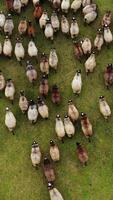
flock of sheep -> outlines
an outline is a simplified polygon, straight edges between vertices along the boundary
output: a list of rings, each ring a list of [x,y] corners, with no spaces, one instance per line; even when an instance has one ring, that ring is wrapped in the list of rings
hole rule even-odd
[[[79,34],[79,26],[74,14],[81,8],[83,15],[85,24],[89,24],[95,20],[97,16],[97,5],[90,0],[73,0],[72,4],[69,0],[48,0],[53,9],[50,19],[47,11],[43,10],[42,1],[37,0],[33,0],[34,10],[33,15],[43,32],[46,38],[53,41],[55,38],[55,34],[61,29],[62,33],[68,36],[70,36],[73,41],[73,51],[76,58],[81,61],[84,56],[87,58],[84,65],[87,75],[92,72],[93,72],[96,66],[96,56],[95,52],[100,51],[104,44],[109,45],[113,40],[113,36],[110,28],[111,18],[112,16],[110,11],[106,12],[101,22],[101,27],[98,29],[96,37],[93,44],[87,36],[77,41],[77,37]],[[0,54],[5,56],[11,58],[14,54],[18,62],[22,65],[22,60],[25,58],[26,52],[22,42],[22,38],[24,35],[28,35],[30,39],[28,45],[27,52],[30,58],[36,58],[36,62],[39,62],[40,70],[42,74],[39,86],[39,93],[40,95],[37,99],[37,103],[32,100],[29,101],[25,94],[25,91],[20,90],[19,107],[22,112],[27,114],[28,119],[32,124],[36,123],[39,115],[44,119],[49,119],[49,109],[45,102],[45,98],[50,90],[48,80],[50,68],[57,70],[59,60],[56,49],[52,48],[48,57],[44,52],[39,56],[39,50],[35,43],[36,31],[32,21],[22,18],[18,25],[18,35],[14,49],[11,41],[11,37],[14,29],[13,13],[21,14],[28,4],[30,0],[6,0],[6,5],[9,12],[6,16],[2,10],[0,13],[0,28],[1,34],[5,33],[5,38],[3,44],[0,41]],[[82,112],[81,115],[73,102],[68,100],[67,114],[62,121],[60,114],[56,114],[55,129],[58,139],[63,142],[66,135],[71,139],[75,133],[75,124],[80,118],[82,132],[86,138],[90,141],[93,134],[93,127],[87,115]],[[50,154],[51,160],[46,156],[43,161],[43,166],[44,172],[48,185],[51,200],[63,200],[63,198],[59,191],[54,187],[55,175],[53,165],[51,161],[55,162],[60,160],[60,152],[56,143],[52,139],[50,142]],[[0,92],[5,91],[5,97],[9,99],[13,105],[15,94],[15,85],[12,79],[6,79],[1,70],[0,73]],[[42,157],[41,151],[39,145],[34,141],[32,145],[31,156],[32,165],[36,167],[40,164]],[[16,127],[16,118],[11,110],[7,106],[5,117],[5,124],[9,131],[13,133]],[[73,93],[79,95],[82,89],[82,79],[81,70],[77,70],[71,84]],[[26,63],[26,75],[30,83],[34,85],[37,79],[37,71],[29,59]],[[106,120],[111,114],[111,110],[104,96],[99,96],[99,105],[101,114],[102,114]],[[87,150],[79,143],[77,143],[77,152],[78,158],[83,165],[87,165],[88,157]],[[109,63],[105,70],[104,75],[105,85],[108,87],[113,84],[113,65]],[[51,99],[54,104],[60,104],[61,100],[61,96],[59,87],[53,84],[51,92]],[[73,13],[73,17],[70,25],[67,15],[70,9]],[[62,13],[61,19],[59,19],[59,13]]]

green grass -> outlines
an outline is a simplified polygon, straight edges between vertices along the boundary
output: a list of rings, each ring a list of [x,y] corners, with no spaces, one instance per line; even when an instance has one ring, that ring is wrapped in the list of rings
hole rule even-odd
[[[57,74],[53,73],[50,73],[49,80],[50,86],[54,83],[58,83],[61,89],[62,97],[62,103],[58,107],[52,104],[50,94],[47,99],[47,103],[49,107],[50,119],[46,121],[38,119],[37,124],[34,126],[30,125],[26,117],[21,112],[19,109],[18,104],[19,93],[20,89],[25,89],[26,95],[30,98],[36,99],[38,95],[39,78],[36,86],[33,88],[28,81],[25,75],[25,65],[21,66],[19,65],[14,56],[10,61],[6,58],[0,58],[0,66],[6,78],[11,78],[14,80],[16,89],[15,103],[13,107],[3,94],[0,103],[0,200],[49,200],[49,194],[46,186],[46,182],[43,175],[42,166],[37,171],[31,166],[30,155],[31,146],[33,139],[37,140],[41,148],[43,155],[48,155],[49,145],[49,140],[52,139],[56,140],[59,146],[61,154],[61,161],[55,165],[56,179],[55,185],[61,192],[65,200],[113,200],[113,137],[113,116],[107,123],[99,113],[98,102],[98,97],[101,95],[105,95],[112,111],[113,111],[113,101],[112,88],[108,91],[105,87],[103,79],[103,72],[106,64],[113,61],[113,49],[112,44],[109,50],[104,46],[101,52],[97,56],[97,67],[95,71],[92,75],[86,76],[83,63],[81,64],[74,58],[71,39],[67,38],[60,33],[59,33],[55,39],[54,44],[57,50],[59,57],[59,68]],[[82,110],[87,113],[93,125],[94,135],[91,144],[83,137],[79,122],[76,127],[76,135],[72,140],[66,139],[65,144],[61,144],[57,139],[54,129],[55,123],[55,117],[58,112],[63,117],[67,110],[67,102],[71,97],[81,113]],[[77,13],[77,17],[80,27],[80,37],[87,36],[93,41],[96,33],[96,29],[99,27],[101,18],[104,12],[108,9],[113,10],[112,0],[97,0],[99,15],[98,19],[90,26],[84,27],[82,18],[80,12]],[[16,136],[12,136],[7,130],[4,124],[5,108],[8,104],[17,118]],[[76,69],[82,69],[83,87],[80,97],[77,97],[72,94],[71,83],[76,70]],[[87,148],[89,155],[89,162],[87,167],[83,168],[80,164],[75,153],[77,140],[79,141]],[[53,45],[50,41],[47,41],[37,25],[35,24],[37,28],[37,35],[36,42],[41,52],[45,51],[47,54]],[[24,14],[22,13],[23,16],[27,16],[28,20],[32,18],[33,6],[29,6]],[[15,23],[16,27],[12,38],[14,45],[17,32],[17,26],[21,17],[14,16]],[[29,39],[24,37],[23,41],[26,48]],[[39,66],[33,61],[38,71],[38,77],[40,78]],[[5,9],[5,7],[1,1],[0,4],[0,9]],[[51,11],[48,4],[43,6],[51,12]],[[3,36],[0,36],[0,40],[3,41]]]

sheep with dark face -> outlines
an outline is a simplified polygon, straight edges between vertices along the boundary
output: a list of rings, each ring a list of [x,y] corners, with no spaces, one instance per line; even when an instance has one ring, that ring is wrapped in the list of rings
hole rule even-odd
[[[15,50],[14,51],[17,61],[21,63],[19,64],[22,64],[22,60],[24,59],[25,55],[25,50],[23,46],[22,41],[18,38],[16,39]]]
[[[37,80],[37,72],[33,65],[29,62],[31,61],[27,61],[26,71],[26,75],[30,83],[32,83],[34,86],[35,81]]]
[[[99,51],[100,51],[104,43],[104,39],[102,30],[100,29],[98,29],[97,32],[96,39],[95,37],[94,43],[94,47]]]
[[[52,160],[55,162],[60,160],[60,152],[58,147],[56,143],[55,145],[55,143],[52,139],[50,142],[50,148],[49,152]]]
[[[88,154],[85,148],[83,147],[82,146],[80,143],[76,143],[77,145],[77,154],[79,161],[80,159],[81,164],[86,166],[89,158],[88,159]]]
[[[43,100],[39,97],[38,98],[38,103],[37,101],[38,105],[38,111],[40,115],[43,119],[48,119],[49,117],[49,111],[48,107]]]
[[[21,113],[26,113],[28,109],[28,101],[25,95],[25,93],[22,89],[20,92],[19,104],[20,110],[23,112]]]
[[[37,120],[38,116],[38,113],[37,106],[33,100],[30,100],[29,105],[28,112],[27,110],[28,120],[33,124],[35,124]]]
[[[76,19],[73,17],[72,20],[70,30],[71,38],[73,39],[78,36],[79,32],[79,27]]]
[[[6,36],[4,41],[3,48],[3,54],[7,57],[11,58],[13,49],[11,41],[9,37],[7,36]]]
[[[82,87],[82,83],[81,70],[77,70],[77,71],[73,79],[71,84],[72,86],[73,93],[79,95],[81,92]]]
[[[14,115],[8,107],[6,109],[5,120],[5,124],[9,131],[13,133],[14,136],[14,130],[16,127],[16,119]]]
[[[104,78],[105,84],[108,90],[109,88],[113,83],[113,64],[109,63],[106,68],[104,74]]]
[[[77,121],[79,117],[79,113],[78,110],[73,103],[72,100],[69,100],[68,103],[68,115],[72,121],[73,122]]]
[[[42,155],[41,152],[40,148],[37,142],[34,141],[32,145],[31,152],[31,161],[34,168],[35,166],[35,168],[40,164]]]
[[[107,45],[109,45],[113,40],[113,35],[108,25],[105,25],[104,28],[104,39]]]
[[[63,143],[65,141],[63,140],[65,136],[65,130],[63,122],[60,116],[61,115],[57,115],[56,117],[55,130],[59,140],[62,140]]]
[[[58,190],[59,189],[55,188],[51,182],[48,183],[48,188],[50,196],[50,200],[64,200],[61,194]]]
[[[49,75],[43,74],[41,78],[41,79],[39,87],[39,91],[40,95],[46,97],[48,95],[49,89],[48,76]]]
[[[111,111],[110,107],[107,102],[104,96],[100,96],[99,99],[99,103],[100,113],[105,117],[103,118],[108,119],[111,115]]]
[[[101,23],[103,27],[106,25],[110,26],[109,25],[111,24],[112,16],[112,12],[111,11],[107,11],[104,15],[102,21],[102,23]]]
[[[34,57],[37,59],[38,59],[38,48],[37,48],[35,43],[33,43],[35,42],[31,40],[30,42],[29,40],[28,47],[28,54],[31,58]]]
[[[6,20],[4,26],[4,33],[7,35],[11,36],[13,32],[14,26],[13,20],[11,14],[9,14],[6,16]]]
[[[5,92],[5,96],[10,100],[11,100],[11,101],[13,105],[15,92],[15,87],[13,82],[12,79],[8,79],[6,82]]]

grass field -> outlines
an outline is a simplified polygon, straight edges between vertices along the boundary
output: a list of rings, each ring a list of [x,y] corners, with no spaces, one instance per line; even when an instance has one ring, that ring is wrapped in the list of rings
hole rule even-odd
[[[56,186],[63,195],[65,200],[113,200],[113,118],[112,116],[107,123],[99,113],[98,98],[101,95],[105,95],[112,111],[113,111],[113,89],[107,90],[104,85],[103,76],[103,72],[106,64],[113,61],[113,45],[108,50],[105,45],[101,51],[97,56],[97,67],[95,71],[92,75],[86,76],[83,64],[84,62],[81,64],[74,58],[71,39],[67,38],[60,33],[59,32],[54,41],[54,46],[56,47],[59,57],[59,67],[57,73],[50,73],[49,80],[50,85],[56,83],[60,86],[62,95],[62,102],[60,106],[55,106],[51,103],[50,94],[47,99],[47,103],[49,107],[50,114],[50,118],[47,122],[39,118],[36,125],[30,125],[26,117],[21,112],[18,106],[19,90],[24,88],[27,96],[31,99],[36,99],[38,95],[38,85],[39,79],[34,89],[30,84],[26,78],[25,73],[25,62],[22,67],[19,65],[14,57],[10,60],[6,58],[0,57],[0,68],[3,71],[6,78],[11,78],[14,80],[16,88],[16,93],[14,106],[13,107],[3,94],[0,103],[0,200],[49,200],[49,195],[41,166],[37,171],[31,166],[30,155],[31,145],[34,139],[39,142],[43,155],[47,155],[49,147],[49,140],[52,139],[56,140],[59,146],[61,153],[61,161],[55,165],[56,177]],[[55,122],[55,117],[58,112],[63,117],[67,111],[67,102],[71,97],[79,110],[87,113],[93,125],[94,133],[91,144],[84,137],[78,122],[76,129],[76,134],[72,140],[66,139],[64,144],[62,144],[58,141],[54,130]],[[96,29],[99,27],[101,18],[106,9],[109,9],[113,11],[113,4],[112,0],[97,0],[99,16],[97,20],[90,26],[84,27],[81,12],[77,12],[77,17],[80,27],[80,37],[85,36],[89,36],[93,42],[96,33]],[[4,124],[5,109],[6,105],[10,107],[14,113],[17,119],[16,135],[12,136],[7,130]],[[77,97],[73,95],[71,87],[71,82],[75,73],[76,69],[82,69],[83,87],[80,97]],[[75,153],[77,141],[81,142],[87,149],[89,153],[89,162],[87,167],[83,168],[80,164]],[[37,33],[36,42],[41,52],[45,51],[47,54],[53,45],[50,41],[47,41],[37,25],[35,24],[37,28]],[[31,3],[24,14],[22,12],[22,16],[26,16],[28,19],[32,19],[33,7]],[[17,34],[17,26],[20,19],[18,16],[14,16],[15,26],[15,30],[12,39],[13,44],[15,44],[15,38]],[[25,37],[23,40],[26,50],[29,39]],[[5,6],[1,0],[0,3],[0,9],[5,10]],[[48,3],[45,3],[44,7],[51,13]],[[40,78],[39,66],[33,61],[38,71],[39,77]],[[0,40],[3,41],[4,36],[0,36]],[[68,18],[71,18],[70,13]]]

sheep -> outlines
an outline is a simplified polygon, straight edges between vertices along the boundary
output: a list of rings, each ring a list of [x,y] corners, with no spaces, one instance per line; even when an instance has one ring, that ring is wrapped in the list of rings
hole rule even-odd
[[[57,70],[58,64],[58,56],[55,48],[53,48],[50,50],[49,59],[49,66],[53,69]]]
[[[85,148],[84,147],[83,148],[81,144],[77,142],[76,144],[77,146],[77,154],[79,161],[80,159],[81,164],[87,166],[87,164],[89,157],[88,159],[88,154]]]
[[[104,28],[105,25],[109,25],[108,26],[111,24],[112,16],[112,12],[111,11],[107,11],[104,15],[101,23]]]
[[[78,110],[73,103],[72,100],[69,100],[68,103],[68,115],[72,121],[73,123],[79,119],[79,111]]]
[[[32,0],[34,6],[41,1],[39,0]]]
[[[20,92],[19,105],[19,107],[22,112],[22,113],[26,113],[28,109],[28,101],[25,95],[25,93],[22,89]]]
[[[57,114],[56,118],[55,131],[58,137],[58,139],[62,141],[63,144],[64,142],[63,138],[65,137],[65,131],[63,122],[59,114],[58,116]]]
[[[6,18],[4,13],[2,12],[4,11],[0,11],[0,31],[3,31],[5,23]]]
[[[2,45],[0,41],[0,56],[2,53]]]
[[[43,52],[41,55],[40,62],[40,71],[43,73],[47,74],[48,76],[49,72],[49,63],[47,55]]]
[[[56,32],[60,29],[60,23],[56,12],[54,10],[51,16],[51,24],[55,33]]]
[[[71,84],[72,86],[73,93],[79,95],[81,93],[82,85],[81,71],[82,70],[77,70],[77,71],[73,79]]]
[[[4,33],[7,35],[11,36],[13,32],[14,26],[13,20],[11,14],[9,14],[6,16],[6,20],[4,26]]]
[[[107,102],[104,96],[100,96],[99,99],[99,103],[100,113],[105,117],[103,118],[108,119],[111,115],[111,111],[110,107]]]
[[[60,105],[61,100],[61,96],[59,88],[55,83],[52,87],[52,92],[51,99],[53,103],[58,105],[59,103]]]
[[[11,101],[13,105],[15,92],[15,87],[13,82],[12,79],[7,79],[6,84],[5,90],[5,94],[6,98],[9,98],[7,99],[11,100]]]
[[[84,134],[87,139],[88,137],[89,143],[91,141],[90,138],[93,134],[93,130],[92,125],[89,119],[86,114],[82,112],[81,115],[81,125],[83,133]]]
[[[46,97],[48,95],[49,89],[48,79],[48,75],[44,74],[43,73],[40,83],[39,88],[39,92],[41,96]]]
[[[38,58],[38,49],[33,41],[31,41],[33,40],[29,41],[28,46],[28,55],[31,57],[36,57],[37,60]]]
[[[78,36],[79,32],[79,27],[77,22],[75,18],[73,16],[70,29],[71,38],[73,39]]]
[[[61,0],[52,0],[53,7],[56,11],[60,11],[61,5]]]
[[[109,63],[106,68],[104,74],[104,78],[105,84],[107,88],[108,90],[110,85],[111,86],[113,83],[113,65],[110,63]]]
[[[49,152],[52,160],[55,162],[59,161],[60,159],[60,152],[58,147],[56,143],[55,145],[55,143],[52,139],[50,142],[50,148]]]
[[[19,38],[17,38],[14,51],[17,61],[21,64],[22,64],[22,60],[24,59],[25,55],[25,50],[22,43]]]
[[[5,120],[5,124],[9,131],[13,133],[14,136],[14,130],[16,127],[16,119],[14,115],[8,107],[6,109]]]
[[[93,12],[87,13],[84,17],[84,22],[88,24],[92,23],[97,17],[97,12],[95,11],[91,11]]]
[[[21,13],[21,10],[22,4],[20,0],[14,0],[13,4],[13,8],[16,13],[19,14]]]
[[[113,40],[113,35],[109,27],[110,26],[105,25],[104,28],[104,39],[107,45],[109,45]]]
[[[66,115],[64,118],[64,125],[65,131],[68,137],[71,138],[74,136],[75,132],[75,128],[69,117],[69,116]]]
[[[73,49],[74,55],[81,63],[82,57],[83,59],[84,53],[81,45],[81,41],[74,41],[73,44]]]
[[[43,12],[43,7],[39,4],[41,3],[37,3],[36,5],[35,3],[35,8],[33,14],[34,17],[36,21],[36,24],[38,22]]]
[[[37,120],[38,116],[38,113],[37,106],[33,100],[30,100],[29,105],[28,111],[27,112],[28,120],[33,124],[35,124]]]
[[[43,119],[48,119],[49,117],[49,111],[47,106],[43,100],[39,97],[38,98],[38,111],[40,115]]]
[[[44,32],[46,38],[49,39],[53,40],[54,32],[51,22],[48,18],[46,21],[45,31]]]
[[[78,10],[79,10],[82,4],[82,0],[74,0],[71,5],[71,8],[75,14]]]
[[[39,24],[41,29],[44,29],[46,25],[46,22],[48,18],[48,13],[45,11],[44,11],[41,16],[39,20]]]
[[[67,34],[68,36],[69,32],[69,23],[67,17],[66,17],[63,15],[62,14],[61,21],[61,30],[63,34]]]
[[[43,168],[45,177],[48,183],[49,182],[54,183],[55,179],[56,179],[54,169],[52,164],[49,158],[45,157],[43,163]]]
[[[31,61],[27,61],[26,71],[26,75],[30,83],[32,83],[34,86],[35,81],[37,80],[37,72],[33,65],[29,62]]]
[[[20,35],[25,35],[27,31],[27,21],[25,16],[20,22],[18,26],[18,31]]]
[[[13,50],[12,44],[10,39],[7,35],[4,41],[3,48],[3,54],[8,57],[11,58],[12,54],[12,50]]]
[[[84,15],[85,15],[92,12],[92,11],[96,11],[97,7],[96,4],[92,4],[85,6],[82,11]]]
[[[21,0],[21,4],[23,8],[28,5],[29,1],[30,0]]]
[[[82,46],[82,48],[85,55],[92,53],[91,52],[92,46],[91,42],[89,38],[85,38],[82,42],[81,40]]]
[[[0,91],[3,91],[5,87],[6,81],[5,83],[5,78],[1,70],[0,71]]]
[[[6,7],[8,11],[13,12],[13,0],[5,0]]]
[[[64,200],[64,199],[61,194],[58,190],[59,189],[55,188],[51,182],[48,183],[48,187],[50,198],[50,200]]]
[[[68,13],[68,11],[70,7],[70,0],[62,0],[61,5],[62,12],[67,13]]]
[[[41,158],[42,156],[40,148],[37,142],[35,140],[32,145],[31,152],[31,156],[30,154],[31,160],[33,167],[37,168],[41,161]]]
[[[92,0],[82,0],[82,6],[85,7],[88,5],[90,5],[92,2]]]
[[[88,58],[85,63],[85,69],[88,76],[88,73],[92,73],[94,70],[96,66],[96,63],[95,52],[91,53],[91,54]]]
[[[96,39],[95,37],[94,43],[94,47],[99,51],[100,51],[104,43],[104,39],[103,34],[101,29],[98,29],[97,32]]]

